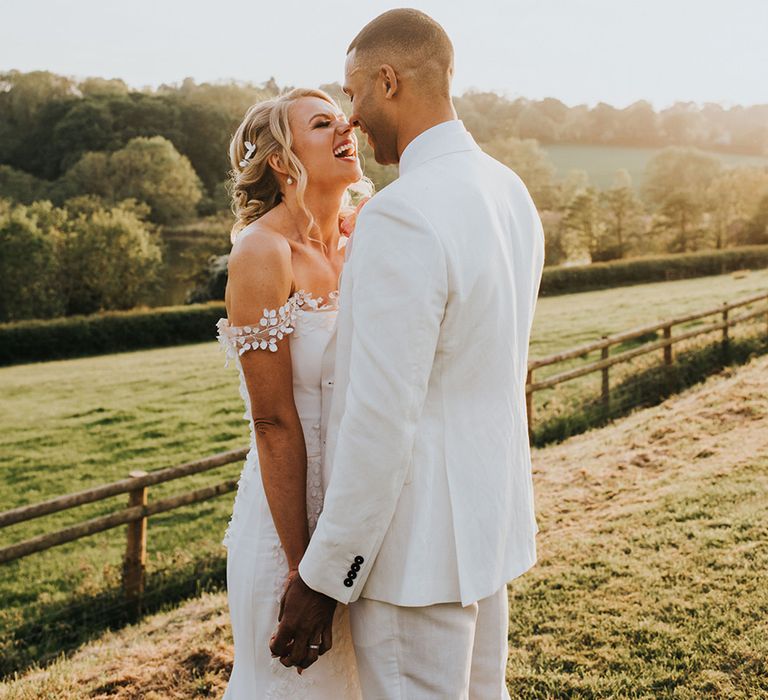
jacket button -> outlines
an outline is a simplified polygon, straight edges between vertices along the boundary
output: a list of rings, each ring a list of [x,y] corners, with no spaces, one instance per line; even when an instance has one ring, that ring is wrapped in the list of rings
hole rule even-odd
[[[362,565],[364,562],[364,558],[361,556],[359,555],[354,558],[354,562],[358,564],[358,565]]]
[[[348,578],[346,579],[345,579],[343,583],[344,583],[345,587],[352,587],[353,585],[353,583],[352,579]]]
[[[356,572],[352,570],[350,570],[347,575],[349,579],[354,580],[356,577]]]
[[[359,572],[361,568],[360,564],[359,564],[356,562],[355,561],[350,567],[353,572]]]

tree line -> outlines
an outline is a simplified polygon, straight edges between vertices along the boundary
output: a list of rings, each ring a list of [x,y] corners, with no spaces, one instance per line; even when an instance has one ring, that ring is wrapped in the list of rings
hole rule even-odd
[[[162,254],[158,225],[175,224],[227,210],[228,139],[251,104],[281,93],[274,79],[259,85],[234,83],[198,84],[190,79],[154,90],[133,90],[121,81],[94,78],[78,81],[48,72],[9,72],[0,76],[0,320],[128,308],[144,299],[156,278]],[[455,99],[458,113],[484,150],[517,171],[530,190],[545,224],[547,265],[607,260],[651,253],[684,252],[768,242],[768,169],[757,167],[724,168],[718,159],[693,147],[716,148],[768,154],[768,105],[725,109],[716,105],[677,105],[657,113],[646,103],[637,103],[621,111],[607,105],[567,107],[556,100],[510,100],[496,94],[469,92]],[[559,142],[667,146],[649,162],[642,189],[635,188],[626,171],[618,171],[613,185],[603,191],[593,186],[585,172],[575,171],[560,179],[541,144]],[[396,168],[377,165],[368,145],[360,144],[366,173],[380,190],[396,176]],[[351,108],[338,83],[323,86],[346,111]],[[127,291],[120,296],[108,285],[119,282]],[[116,237],[112,252],[106,235]]]
[[[228,166],[227,151],[229,137],[249,106],[282,91],[273,79],[259,85],[238,83],[200,84],[189,78],[178,85],[163,85],[154,91],[130,89],[123,81],[92,78],[79,81],[45,71],[27,72],[11,71],[0,74],[0,164],[5,165],[3,189],[10,190],[9,179],[33,192],[34,186],[58,180],[88,152],[116,152],[138,137],[163,137],[191,163],[201,185],[201,197],[188,216],[214,211],[226,205],[226,194],[222,186]],[[716,104],[678,103],[657,113],[648,102],[640,101],[622,110],[603,103],[590,108],[585,105],[570,107],[551,97],[543,100],[509,99],[492,92],[468,92],[455,98],[458,114],[478,141],[485,144],[511,137],[523,140],[534,139],[543,144],[565,143],[660,147],[670,145],[768,156],[768,105],[726,108]],[[390,171],[379,170],[370,156],[367,161],[381,186],[391,179]],[[336,83],[324,86],[345,108],[348,102]],[[53,190],[62,199],[70,194]]]
[[[539,210],[544,225],[547,265],[599,262],[651,254],[681,253],[723,249],[737,246],[768,244],[768,167],[724,167],[719,159],[694,149],[683,147],[669,147],[658,152],[647,165],[639,192],[626,169],[617,171],[611,186],[602,190],[591,185],[585,171],[573,170],[563,180],[554,177],[554,168],[537,141],[508,137],[485,145],[486,151],[515,170],[527,185]]]

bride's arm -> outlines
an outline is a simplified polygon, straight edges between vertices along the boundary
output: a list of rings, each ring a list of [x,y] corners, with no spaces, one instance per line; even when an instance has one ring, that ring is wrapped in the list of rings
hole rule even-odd
[[[263,484],[272,517],[291,570],[296,570],[309,541],[306,502],[306,450],[303,433],[293,396],[293,383],[289,342],[287,334],[282,338],[271,336],[275,352],[258,344],[241,354],[240,358],[250,401]],[[266,310],[279,312],[290,295],[292,284],[291,251],[284,239],[251,235],[234,248],[230,255],[227,291],[227,306],[230,325],[251,328],[256,339],[268,337],[260,323]]]

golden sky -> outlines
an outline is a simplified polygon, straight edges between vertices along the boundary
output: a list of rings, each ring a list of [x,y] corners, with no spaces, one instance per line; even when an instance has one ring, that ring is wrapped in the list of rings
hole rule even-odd
[[[649,99],[658,109],[678,100],[730,104],[768,103],[768,0],[433,0],[410,3],[441,21],[457,47],[455,93],[474,88],[533,98],[554,96],[569,104],[607,102],[622,107],[638,99]],[[280,84],[312,86],[341,79],[346,46],[359,29],[381,11],[407,3],[378,0],[269,0],[129,0],[30,0],[3,3],[0,27],[0,70],[45,69],[77,77],[93,75],[121,78],[135,87],[178,82],[189,75],[199,81],[232,79],[261,82],[273,75]]]

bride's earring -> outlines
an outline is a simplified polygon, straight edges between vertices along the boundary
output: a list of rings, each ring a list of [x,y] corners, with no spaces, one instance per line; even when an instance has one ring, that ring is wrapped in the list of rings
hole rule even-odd
[[[286,181],[288,185],[292,185],[293,184],[293,180],[292,177],[289,176]]]

